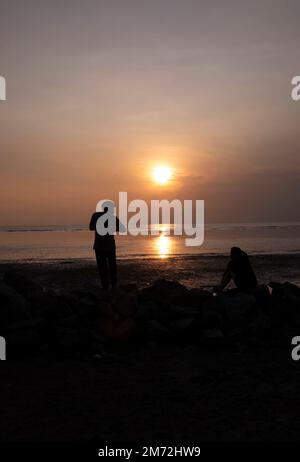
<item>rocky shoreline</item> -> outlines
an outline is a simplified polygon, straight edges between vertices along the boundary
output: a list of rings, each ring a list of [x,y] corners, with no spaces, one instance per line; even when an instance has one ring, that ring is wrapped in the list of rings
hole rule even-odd
[[[233,289],[215,297],[211,291],[200,289],[189,289],[180,283],[159,278],[147,288],[139,288],[133,283],[126,284],[107,294],[91,281],[70,290],[55,290],[42,286],[21,271],[6,271],[0,281],[0,335],[6,339],[8,356],[12,358],[36,355],[50,355],[56,357],[97,357],[116,349],[136,348],[150,343],[178,345],[191,344],[206,348],[229,347],[239,351],[245,345],[249,346],[263,343],[285,347],[291,343],[291,338],[300,333],[300,289],[296,284],[271,282],[267,285],[260,286],[252,293],[242,293]]]

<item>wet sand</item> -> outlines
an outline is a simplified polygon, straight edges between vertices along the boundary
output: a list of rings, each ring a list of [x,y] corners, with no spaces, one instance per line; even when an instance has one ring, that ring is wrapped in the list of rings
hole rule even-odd
[[[134,283],[140,288],[148,285],[158,278],[164,278],[177,281],[189,287],[212,286],[219,283],[228,261],[226,256],[183,256],[170,258],[120,259],[118,263],[119,280],[121,284]],[[90,283],[99,284],[99,279],[94,259],[72,259],[68,260],[27,261],[0,263],[0,274],[8,270],[22,270],[29,276],[48,288],[58,289],[73,289],[74,285]],[[300,254],[275,254],[273,255],[252,255],[250,258],[258,278],[259,283],[263,284],[273,281],[282,282],[289,281],[300,285]]]

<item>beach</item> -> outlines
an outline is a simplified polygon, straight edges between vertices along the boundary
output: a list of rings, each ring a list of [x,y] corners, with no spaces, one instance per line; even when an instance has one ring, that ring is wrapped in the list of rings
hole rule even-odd
[[[119,259],[118,265],[119,280],[121,284],[133,283],[140,288],[149,285],[158,278],[164,278],[177,281],[189,287],[211,287],[220,283],[220,280],[228,262],[228,256],[218,255],[202,256],[198,255],[164,258],[151,258]],[[50,259],[42,261],[18,261],[0,262],[0,273],[10,270],[23,271],[35,280],[49,289],[60,290],[72,290],[76,287],[90,283],[100,287],[100,283],[95,260],[91,259]],[[300,285],[300,254],[290,254],[254,255],[250,256],[260,284],[265,284],[271,281],[283,282],[289,281]]]
[[[10,361],[2,362],[0,391],[3,400],[0,433],[2,441],[38,441],[129,442],[147,441],[157,444],[169,442],[230,441],[274,441],[297,440],[300,429],[300,420],[297,410],[299,377],[298,364],[291,360],[290,336],[297,334],[297,325],[290,326],[290,321],[275,322],[275,328],[259,327],[249,335],[246,318],[225,328],[225,339],[220,337],[218,320],[208,312],[206,342],[196,314],[193,330],[184,331],[186,321],[198,310],[208,309],[206,299],[211,300],[212,286],[218,283],[228,260],[226,256],[186,257],[124,260],[119,261],[119,290],[111,295],[109,304],[102,298],[96,266],[93,260],[57,260],[38,262],[13,262],[0,264],[1,277],[11,287],[15,287],[28,297],[34,310],[38,310],[34,318],[7,330],[16,344],[16,351]],[[115,336],[107,342],[100,337],[100,344],[89,346],[100,324],[93,310],[113,306],[128,320],[135,315],[135,294],[139,294],[139,306],[153,308],[152,299],[156,301],[159,323],[151,320],[151,335],[146,334],[133,343],[127,330],[116,340]],[[296,282],[300,280],[299,255],[254,255],[251,259],[261,285],[276,280],[280,288],[285,281]],[[47,334],[61,342],[59,347],[50,346],[48,336],[32,347],[28,345],[36,331],[41,315],[47,326]],[[174,311],[177,322],[161,316],[167,306]],[[170,338],[164,327],[169,321],[176,329]],[[79,348],[75,337],[78,333],[84,336],[84,349]],[[32,292],[36,285],[42,292],[36,302]],[[20,347],[13,332],[22,333]],[[285,301],[283,314],[289,306]],[[240,308],[244,310],[242,297]]]

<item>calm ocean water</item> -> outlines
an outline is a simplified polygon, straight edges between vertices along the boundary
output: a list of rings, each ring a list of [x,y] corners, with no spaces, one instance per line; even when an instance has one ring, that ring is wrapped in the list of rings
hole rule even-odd
[[[205,226],[205,241],[201,247],[185,247],[185,237],[168,235],[162,228],[159,236],[116,236],[118,258],[125,259],[155,257],[161,259],[176,255],[205,255],[228,254],[230,247],[234,245],[241,247],[251,254],[279,254],[300,253],[300,223],[245,223],[241,224],[214,224]],[[86,226],[78,225],[71,226],[0,227],[0,261],[33,260],[41,261],[46,260],[75,259],[79,258],[88,259],[94,257],[92,249],[94,234],[88,231]]]

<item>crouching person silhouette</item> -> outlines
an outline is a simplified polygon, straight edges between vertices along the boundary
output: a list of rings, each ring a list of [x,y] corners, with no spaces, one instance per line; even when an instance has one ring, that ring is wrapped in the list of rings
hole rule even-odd
[[[222,292],[232,279],[233,280],[237,289],[244,291],[252,290],[257,287],[257,279],[254,271],[251,264],[248,256],[246,252],[242,251],[239,247],[232,247],[230,254],[230,260],[227,266],[227,268],[223,275],[221,284],[216,288],[216,292]]]
[[[120,229],[119,219],[114,215],[114,203],[111,201],[107,201],[102,204],[102,211],[96,212],[91,217],[89,228],[91,231],[95,231],[95,237],[93,249],[94,249],[99,273],[102,287],[106,292],[109,288],[109,285],[115,287],[117,283],[117,273],[116,250],[115,240],[114,236]]]

